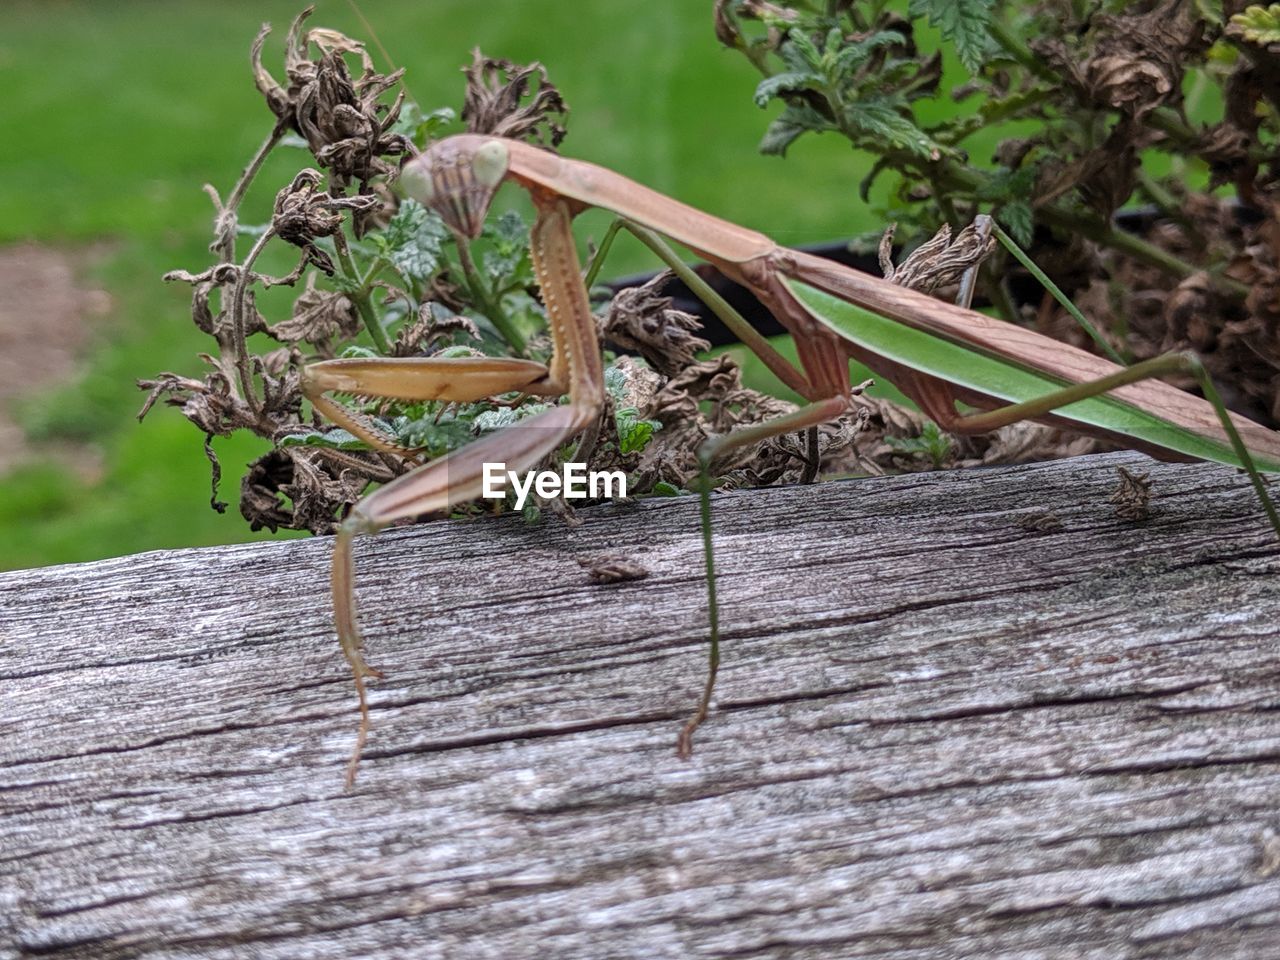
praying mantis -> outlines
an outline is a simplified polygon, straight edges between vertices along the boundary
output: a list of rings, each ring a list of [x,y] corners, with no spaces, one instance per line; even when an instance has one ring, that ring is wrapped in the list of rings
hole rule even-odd
[[[957,434],[983,433],[1026,418],[1125,443],[1163,459],[1217,461],[1246,469],[1278,537],[1280,520],[1259,471],[1280,473],[1280,435],[1224,409],[1212,383],[1194,354],[1174,353],[1124,367],[1036,333],[802,252],[781,247],[765,235],[712,216],[591,163],[568,159],[522,142],[474,133],[439,140],[405,166],[400,180],[405,193],[436,211],[459,237],[476,238],[498,187],[509,180],[528,191],[537,213],[531,232],[531,254],[554,348],[549,363],[499,357],[334,359],[312,364],[303,372],[303,390],[319,412],[381,451],[403,454],[364,419],[326,395],[335,392],[413,401],[471,402],[508,392],[569,400],[410,471],[359,501],[339,528],[332,557],[332,587],[337,638],[354,675],[361,724],[346,778],[352,784],[370,726],[366,678],[381,676],[365,662],[354,593],[353,539],[401,519],[447,509],[481,496],[484,463],[501,460],[513,471],[526,471],[597,421],[606,398],[601,350],[571,231],[572,218],[589,207],[603,208],[678,270],[682,265],[661,237],[676,241],[752,292],[795,337],[798,368],[720,301],[707,304],[780,380],[809,402],[792,413],[706,440],[698,454],[703,467],[702,516],[709,596],[710,664],[701,699],[677,740],[680,755],[689,756],[694,731],[707,717],[721,656],[706,468],[721,454],[780,434],[814,427],[848,412],[853,398],[848,362],[856,360],[893,383],[944,430]],[[1205,394],[1204,400],[1154,378],[1176,372],[1194,375]]]

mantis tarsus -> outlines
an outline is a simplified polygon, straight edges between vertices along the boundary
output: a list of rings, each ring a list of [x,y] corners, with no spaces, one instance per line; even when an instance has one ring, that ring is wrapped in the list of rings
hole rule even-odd
[[[436,143],[404,167],[402,183],[407,194],[432,207],[460,237],[476,238],[497,188],[508,179],[527,189],[538,213],[531,234],[532,257],[554,345],[549,364],[514,358],[339,359],[313,364],[304,371],[304,390],[319,411],[378,449],[402,453],[354,413],[324,395],[331,391],[409,400],[471,401],[511,391],[569,399],[514,428],[479,439],[443,459],[422,465],[364,498],[341,525],[333,552],[332,581],[337,632],[357,686],[362,721],[347,776],[351,783],[370,726],[364,679],[379,675],[364,663],[353,589],[352,539],[402,518],[442,510],[480,496],[483,463],[501,459],[513,470],[527,470],[596,421],[605,398],[601,351],[570,228],[573,217],[591,206],[610,211],[674,267],[679,263],[659,234],[682,244],[754,293],[795,337],[799,370],[723,304],[708,304],[780,380],[810,402],[791,414],[706,441],[698,455],[704,466],[731,449],[835,419],[851,405],[850,359],[857,360],[897,386],[946,432],[981,433],[1027,418],[1122,442],[1162,458],[1212,460],[1246,468],[1278,537],[1280,522],[1258,471],[1280,472],[1280,434],[1227,412],[1195,355],[1174,353],[1125,368],[1047,337],[798,251],[782,248],[763,234],[720,220],[591,163],[567,159],[518,141],[463,134]],[[720,659],[708,494],[704,483],[703,520],[709,592],[710,664],[702,699],[678,738],[681,755],[688,755],[694,730],[706,716]],[[1196,397],[1154,378],[1178,371],[1196,376],[1207,399]]]

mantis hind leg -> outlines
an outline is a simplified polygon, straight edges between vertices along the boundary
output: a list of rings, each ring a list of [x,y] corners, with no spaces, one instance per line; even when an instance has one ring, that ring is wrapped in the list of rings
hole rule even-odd
[[[1021,420],[1041,418],[1072,403],[1100,395],[1130,383],[1176,373],[1189,374],[1195,378],[1214,409],[1239,464],[1247,473],[1276,535],[1280,539],[1280,517],[1255,462],[1225,407],[1210,376],[1197,356],[1189,352],[1177,352],[1150,359],[1102,378],[1069,386],[1034,399],[975,414],[955,414],[953,405],[930,404],[930,413],[944,430],[955,433],[984,433]]]

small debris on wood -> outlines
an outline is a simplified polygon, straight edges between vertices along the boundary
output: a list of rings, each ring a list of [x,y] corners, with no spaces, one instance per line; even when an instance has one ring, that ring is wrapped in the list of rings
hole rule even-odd
[[[1037,510],[1019,515],[1015,519],[1015,525],[1029,532],[1055,532],[1063,529],[1063,524],[1056,514],[1049,510]]]
[[[1122,520],[1130,522],[1140,522],[1150,517],[1151,482],[1147,473],[1135,474],[1122,467],[1118,467],[1119,485],[1109,499],[1114,506],[1116,516]]]
[[[649,575],[649,570],[637,562],[621,555],[603,555],[589,558],[578,558],[579,565],[586,569],[590,580],[596,584],[608,584],[643,579]]]
[[[1270,827],[1265,827],[1261,833],[1259,839],[1261,847],[1261,852],[1257,866],[1258,877],[1267,878],[1280,871],[1280,834]]]

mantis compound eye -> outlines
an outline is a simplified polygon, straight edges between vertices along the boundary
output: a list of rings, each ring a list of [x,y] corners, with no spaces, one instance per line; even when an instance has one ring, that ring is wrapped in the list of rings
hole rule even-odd
[[[430,205],[435,192],[430,168],[426,162],[426,157],[422,156],[415,159],[406,164],[401,173],[400,184],[407,196],[425,205]]]
[[[472,160],[472,169],[477,183],[486,188],[495,190],[508,170],[509,156],[506,146],[498,140],[490,140],[476,150]]]

